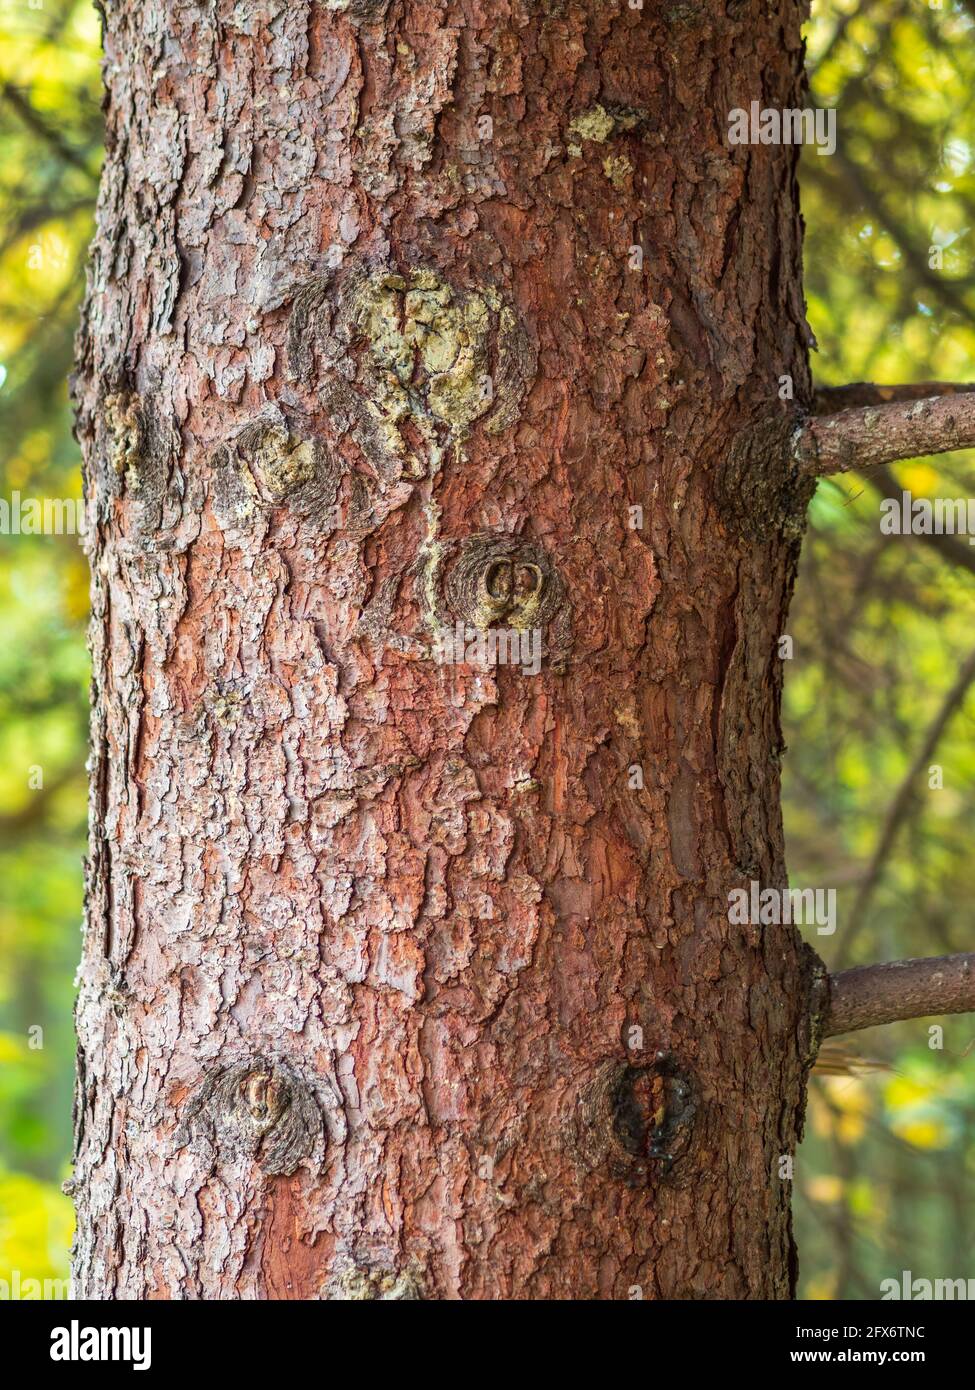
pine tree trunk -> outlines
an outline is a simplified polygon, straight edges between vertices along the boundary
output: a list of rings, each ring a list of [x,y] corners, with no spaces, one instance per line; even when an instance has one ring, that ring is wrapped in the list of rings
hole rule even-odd
[[[107,153],[75,388],[92,523],[93,756],[86,931],[78,1007],[76,1284],[92,1298],[787,1298],[796,1272],[782,1157],[795,1151],[815,1019],[818,967],[793,928],[730,925],[729,890],[785,882],[779,798],[780,652],[807,496],[793,485],[784,447],[796,402],[779,399],[783,376],[809,397],[794,149],[728,146],[728,111],[751,101],[802,106],[801,5],[595,0],[202,4],[123,0],[106,10]]]

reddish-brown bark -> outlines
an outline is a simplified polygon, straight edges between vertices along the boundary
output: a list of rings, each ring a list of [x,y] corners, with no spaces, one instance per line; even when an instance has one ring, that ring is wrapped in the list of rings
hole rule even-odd
[[[801,105],[801,5],[524,2],[399,3],[203,5],[124,0],[106,12],[108,148],[76,385],[93,531],[93,768],[87,931],[80,975],[76,1277],[82,1294],[102,1298],[783,1298],[793,1286],[788,1184],[779,1163],[796,1145],[820,978],[795,929],[730,925],[728,891],[752,878],[785,884],[779,802],[779,638],[786,618],[806,495],[791,489],[785,444],[793,424],[779,378],[809,403],[794,149],[727,145],[727,112],[752,100]],[[435,627],[484,617],[545,631],[541,672],[432,660]]]

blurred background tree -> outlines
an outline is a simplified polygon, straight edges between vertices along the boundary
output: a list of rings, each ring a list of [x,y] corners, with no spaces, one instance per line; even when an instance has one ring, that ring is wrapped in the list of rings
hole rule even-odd
[[[87,657],[85,647],[88,571],[78,536],[0,536],[0,1057],[0,1278],[64,1276],[71,1229],[71,1202],[60,1192],[70,1146],[73,976],[78,957],[86,799]],[[6,0],[0,8],[0,437],[1,496],[76,498],[81,490],[79,454],[72,438],[67,386],[100,162],[101,129],[98,16],[89,4],[46,0]]]
[[[839,892],[836,936],[812,942],[831,967],[971,949],[975,862],[969,847],[975,822],[975,698],[958,679],[975,645],[975,550],[963,539],[882,537],[879,504],[884,493],[950,498],[975,496],[975,460],[970,452],[912,461],[894,469],[821,482],[813,503],[790,626],[796,653],[786,672],[784,788],[788,859],[793,886],[834,884]],[[975,282],[972,277],[975,204],[975,4],[909,0],[840,0],[816,5],[808,33],[808,66],[813,104],[838,108],[839,146],[832,159],[804,150],[801,171],[808,315],[819,342],[813,374],[821,385],[851,382],[975,381]],[[804,1298],[878,1298],[880,1281],[911,1269],[916,1277],[971,1276],[975,1142],[975,1018],[963,1016],[898,1024],[850,1039],[859,1052],[889,1062],[892,1072],[813,1079],[805,1141],[797,1163],[795,1208]],[[944,1024],[942,1049],[929,1047],[934,1023]]]
[[[969,949],[975,861],[967,846],[975,824],[975,697],[957,681],[975,644],[975,550],[965,542],[882,537],[878,526],[883,489],[950,498],[970,495],[975,459],[955,453],[876,474],[821,481],[812,509],[789,632],[795,643],[786,678],[785,813],[792,884],[839,889],[839,928],[812,942],[831,966]],[[975,0],[817,0],[808,33],[812,101],[838,110],[839,147],[831,159],[804,150],[801,171],[809,317],[820,344],[814,367],[819,382],[975,380],[975,284],[971,274],[975,180]],[[88,574],[77,537],[0,536],[0,1170],[0,1279],[64,1276],[70,1239],[70,1201],[60,1193],[70,1148],[73,975],[79,951],[86,787],[87,661],[84,638]],[[98,17],[88,0],[0,0],[0,496],[79,497],[81,464],[71,434],[66,382],[97,187],[101,132]],[[804,1298],[877,1298],[886,1276],[968,1277],[970,1270],[975,1119],[975,1019],[944,1019],[943,1048],[931,1048],[930,1021],[904,1023],[856,1038],[856,1049],[886,1063],[891,1070],[814,1078],[794,1190]]]

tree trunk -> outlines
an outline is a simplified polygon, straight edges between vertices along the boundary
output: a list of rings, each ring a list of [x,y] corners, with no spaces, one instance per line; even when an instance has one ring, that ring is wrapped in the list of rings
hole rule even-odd
[[[788,1184],[816,1027],[821,970],[794,928],[731,925],[730,890],[785,883],[779,798],[780,651],[808,492],[785,460],[794,403],[778,399],[783,376],[809,401],[794,148],[727,144],[733,107],[802,105],[801,5],[604,0],[187,4],[120,0],[106,14],[107,154],[75,387],[92,522],[94,710],[87,922],[78,1007],[75,1279],[94,1298],[787,1298],[795,1285]]]

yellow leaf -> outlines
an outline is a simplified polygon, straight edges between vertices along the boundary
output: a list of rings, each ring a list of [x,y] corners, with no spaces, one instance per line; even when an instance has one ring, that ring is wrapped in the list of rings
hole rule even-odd
[[[26,1051],[24,1041],[12,1033],[0,1033],[0,1063],[22,1060]]]
[[[915,496],[926,496],[936,493],[939,483],[939,475],[936,469],[927,464],[915,464],[900,470],[900,477],[904,491],[909,491]]]
[[[884,1096],[887,1106],[893,1110],[904,1109],[924,1102],[930,1098],[930,1086],[922,1084],[918,1081],[907,1076],[899,1076],[890,1080],[885,1087]]]
[[[817,1202],[834,1203],[841,1200],[844,1192],[844,1183],[840,1177],[831,1175],[819,1175],[809,1181],[806,1190],[810,1199]]]
[[[915,1147],[922,1149],[936,1149],[945,1147],[948,1137],[944,1126],[935,1120],[926,1120],[917,1119],[911,1120],[895,1121],[892,1127],[897,1135]]]

